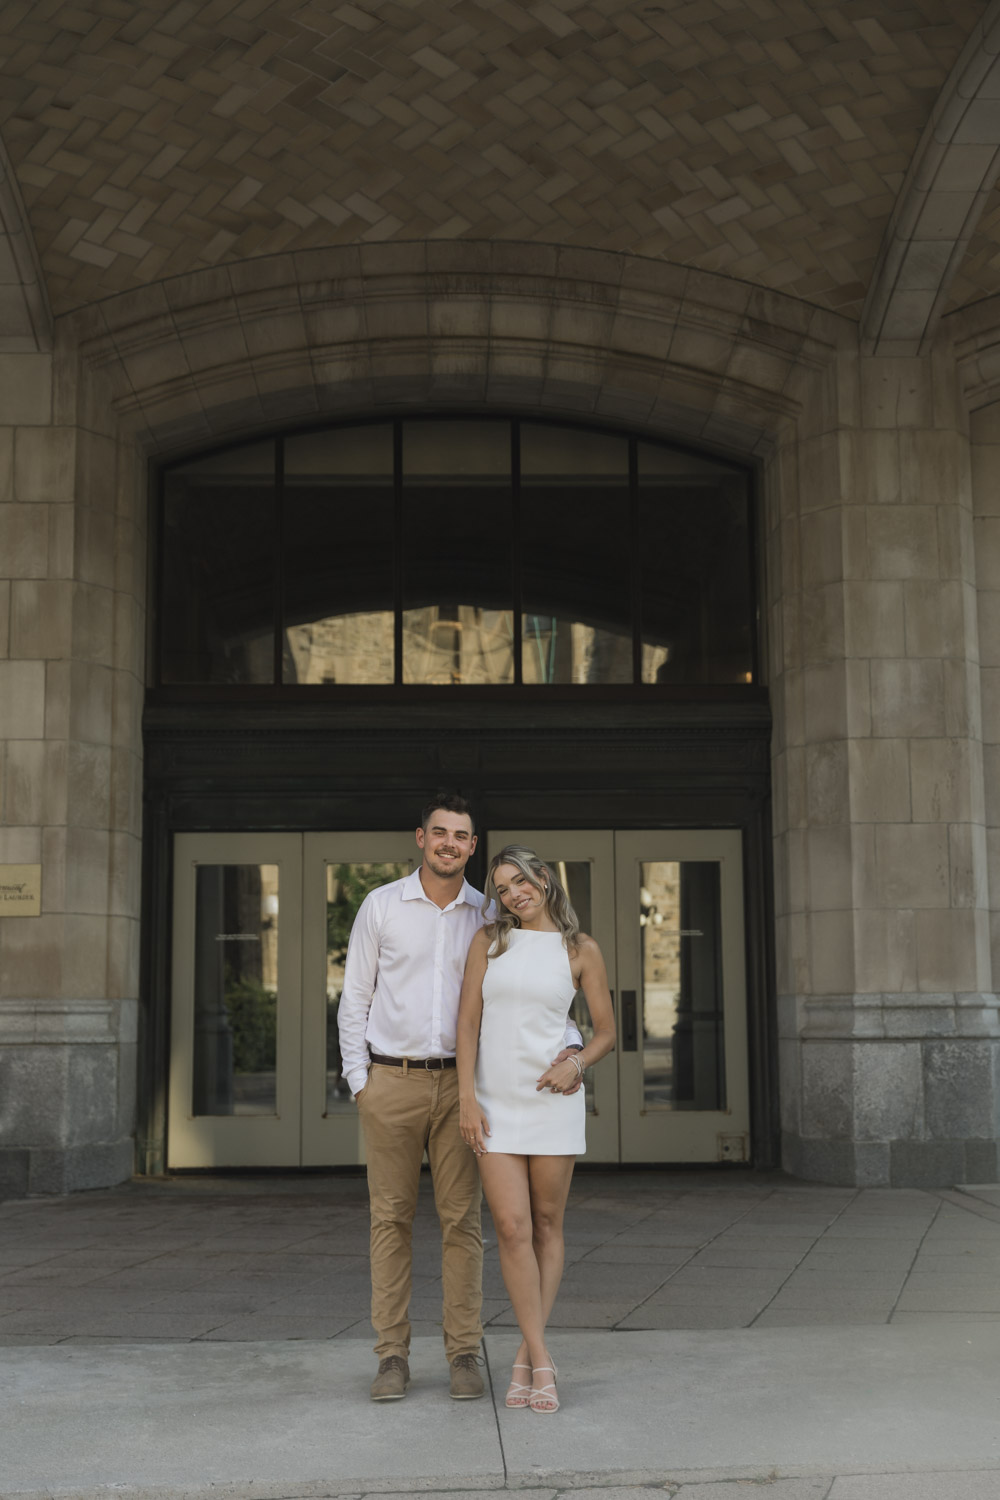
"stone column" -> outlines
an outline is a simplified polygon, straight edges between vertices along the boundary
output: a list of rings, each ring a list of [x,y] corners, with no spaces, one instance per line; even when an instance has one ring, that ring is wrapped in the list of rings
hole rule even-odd
[[[945,354],[926,359],[864,359],[845,347],[834,370],[816,376],[800,422],[783,431],[769,479],[772,664],[776,718],[774,751],[779,1021],[785,1167],[803,1176],[841,1183],[927,1185],[996,1180],[1000,1027],[992,989],[975,566],[968,440],[955,369]]]
[[[136,506],[143,480],[100,424],[98,392],[81,402],[73,363],[60,356],[0,356],[0,585],[0,733],[3,761],[0,860],[42,866],[42,915],[0,920],[0,1184],[9,1191],[57,1192],[116,1183],[131,1174],[135,1092],[141,796],[140,741],[145,545]]]
[[[1000,403],[994,403],[971,414],[970,423],[973,519],[978,616],[986,836],[990,917],[990,949],[994,973],[1000,975]]]

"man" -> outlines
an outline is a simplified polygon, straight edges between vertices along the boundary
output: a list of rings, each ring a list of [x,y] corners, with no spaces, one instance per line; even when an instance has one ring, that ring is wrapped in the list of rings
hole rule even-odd
[[[372,1313],[379,1367],[370,1391],[373,1400],[401,1399],[409,1383],[411,1238],[423,1153],[427,1151],[442,1234],[443,1328],[452,1399],[476,1399],[485,1393],[478,1358],[481,1335],[482,1270],[481,1189],[475,1155],[461,1139],[455,1054],[457,1013],[466,956],[473,937],[482,925],[483,896],[464,880],[464,870],[478,842],[468,803],[455,793],[441,793],[425,808],[415,836],[423,861],[411,875],[370,892],[357,913],[349,944],[339,1018],[343,1070],[359,1109],[366,1147],[371,1214]],[[563,1040],[576,1049],[583,1042],[572,1025]]]

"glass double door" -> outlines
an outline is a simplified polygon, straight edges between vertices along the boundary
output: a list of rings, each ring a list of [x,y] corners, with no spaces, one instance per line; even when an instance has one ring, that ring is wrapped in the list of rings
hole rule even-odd
[[[704,1162],[749,1160],[749,1105],[741,841],[737,830],[611,831],[527,830],[492,831],[488,839],[491,858],[506,844],[526,844],[557,871],[584,930],[596,939],[604,956],[616,1009],[617,1051],[587,1073],[587,1160],[613,1162]],[[573,1014],[586,1040],[591,1032],[583,994],[576,995]]]
[[[348,941],[355,914],[369,889],[408,874],[419,857],[412,833],[361,832],[291,834],[178,834],[174,842],[171,1043],[167,1167],[287,1167],[355,1164],[365,1160],[357,1113],[341,1070],[337,1018]]]
[[[180,834],[175,837],[168,1163],[169,1168],[320,1166],[359,1163],[365,1158],[356,1112],[341,1070],[336,1023],[348,938],[356,911],[368,890],[409,873],[419,857],[411,831],[295,834]],[[529,845],[558,870],[585,929],[597,939],[605,956],[618,1024],[618,1049],[587,1075],[588,1161],[692,1162],[747,1159],[749,1122],[740,833],[731,830],[619,831],[494,830],[487,838],[490,856],[509,842]],[[573,1006],[585,1037],[590,1023],[582,995]]]

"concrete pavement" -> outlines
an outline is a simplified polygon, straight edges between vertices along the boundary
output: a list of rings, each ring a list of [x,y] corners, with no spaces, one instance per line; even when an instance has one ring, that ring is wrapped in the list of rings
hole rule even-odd
[[[414,1382],[405,1401],[384,1407],[366,1399],[374,1364],[368,1323],[365,1189],[360,1178],[189,1179],[0,1207],[0,1496],[153,1499],[306,1497],[518,1488],[548,1500],[561,1488],[586,1489],[595,1500],[637,1500],[650,1489],[691,1500],[747,1500],[751,1485],[784,1500],[1000,1500],[1000,1188],[941,1193],[817,1188],[775,1175],[579,1172],[567,1221],[568,1269],[551,1336],[563,1409],[551,1420],[502,1407],[515,1338],[487,1219],[486,1340],[491,1399],[451,1403],[438,1328],[441,1283],[430,1193],[423,1193],[416,1231]]]

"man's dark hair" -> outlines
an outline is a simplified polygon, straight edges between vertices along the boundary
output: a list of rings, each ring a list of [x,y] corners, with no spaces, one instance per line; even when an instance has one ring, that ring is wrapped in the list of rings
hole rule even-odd
[[[437,793],[435,797],[424,806],[421,816],[421,826],[425,831],[434,812],[439,809],[458,814],[467,815],[471,820],[473,833],[475,830],[475,822],[471,807],[468,801],[456,792],[444,790]]]

